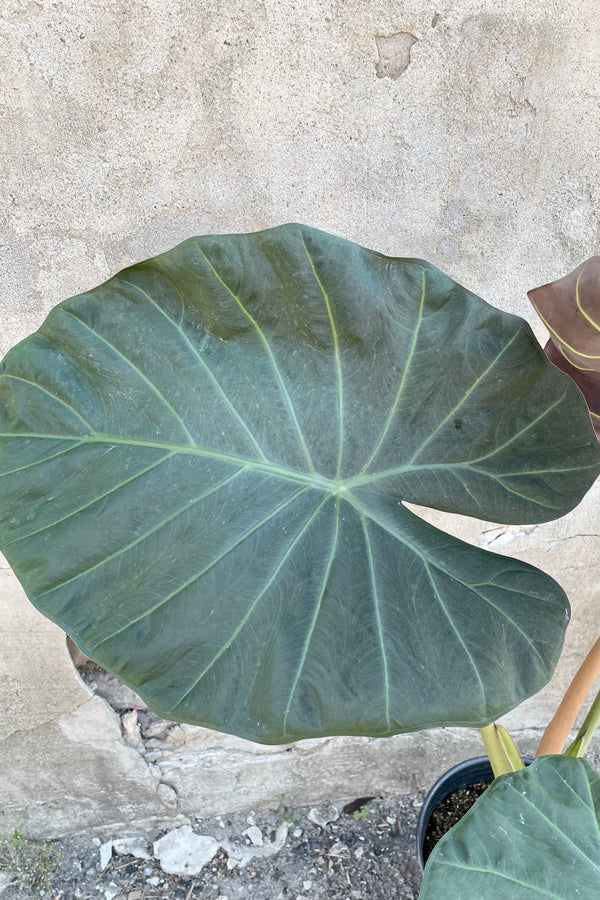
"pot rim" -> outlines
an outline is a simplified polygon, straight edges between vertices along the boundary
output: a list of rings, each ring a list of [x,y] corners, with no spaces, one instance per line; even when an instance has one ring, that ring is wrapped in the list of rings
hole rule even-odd
[[[491,784],[494,779],[492,768],[488,756],[484,755],[460,762],[441,775],[427,794],[419,815],[416,835],[417,853],[421,871],[424,871],[425,863],[423,852],[426,832],[433,812],[446,798],[456,791],[481,781]],[[524,764],[529,765],[533,760],[529,757],[523,757]]]

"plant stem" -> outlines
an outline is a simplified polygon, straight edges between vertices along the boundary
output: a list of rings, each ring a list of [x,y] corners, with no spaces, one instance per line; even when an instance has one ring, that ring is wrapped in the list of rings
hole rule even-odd
[[[495,777],[524,768],[524,764],[515,743],[505,728],[494,722],[480,730],[493,772]]]
[[[584,755],[594,734],[600,723],[600,691],[596,697],[574,741],[566,751],[568,755],[579,757]]]
[[[545,731],[536,754],[536,758],[542,755],[562,753],[570,731],[581,708],[587,696],[600,672],[600,638],[598,638],[574,677],[554,716]]]

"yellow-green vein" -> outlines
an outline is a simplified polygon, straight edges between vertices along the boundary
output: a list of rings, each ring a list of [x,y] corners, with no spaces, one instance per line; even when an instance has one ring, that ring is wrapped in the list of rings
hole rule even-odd
[[[146,298],[151,304],[178,332],[191,350],[197,360],[203,368],[228,410],[253,446],[260,457],[265,460],[266,456],[244,420],[235,408],[211,369],[200,354],[197,348],[189,338],[181,324],[176,323],[166,312],[149,294],[136,284],[121,278],[122,283],[136,290]],[[175,283],[162,271],[161,274],[167,279],[179,296],[183,312],[184,306],[184,301]]]
[[[560,344],[557,348],[568,364],[580,371],[587,372],[594,372],[597,371],[593,368],[580,366],[575,363],[570,357],[569,358]]]
[[[406,362],[395,399],[383,429],[382,433],[369,458],[361,470],[360,475],[365,475],[373,462],[379,453],[382,445],[391,425],[398,408],[416,348],[420,329],[423,319],[423,313],[426,294],[426,273],[424,268],[422,271],[422,293],[420,301],[417,321],[413,333],[412,341]]]
[[[147,609],[140,615],[98,643],[93,649],[97,651],[98,647],[117,636],[148,616],[152,614],[194,583],[216,565],[244,541],[277,515],[286,507],[311,487],[303,487],[294,492],[291,496],[281,503],[259,521],[255,523],[221,552],[197,573],[153,606]]]
[[[151,390],[175,419],[189,441],[190,445],[194,445],[194,440],[182,418],[169,401],[158,388],[139,368],[133,361],[126,356],[113,344],[70,310],[62,309],[63,313],[76,321],[91,334],[108,348],[136,373],[136,374]]]
[[[231,645],[238,636],[250,618],[256,607],[276,578],[296,546],[316,517],[324,504],[330,497],[326,496],[320,502],[291,542],[271,575],[252,603],[236,628],[224,644],[178,701],[173,705],[173,710],[180,706],[183,702],[196,687],[223,654]]]
[[[476,458],[464,461],[469,465],[480,462],[496,455],[512,444],[532,428],[534,427],[554,409],[558,405],[563,401],[568,391],[566,391],[526,425],[502,444],[497,445],[488,453]]]
[[[242,470],[238,469],[217,484],[212,486],[201,494],[189,501],[173,513],[161,520],[154,526],[120,549],[105,557],[97,563],[87,569],[80,572],[68,579],[39,594],[38,598],[54,592],[83,577],[88,575],[122,555],[142,542],[181,515],[187,512],[200,502],[219,490],[239,475]]]
[[[11,438],[20,437],[31,439],[58,440],[73,440],[84,446],[91,446],[95,444],[108,444],[114,446],[143,447],[171,450],[181,454],[230,463],[248,470],[256,471],[309,485],[333,493],[340,487],[338,483],[315,472],[310,473],[274,463],[209,449],[198,445],[178,444],[167,441],[154,440],[103,434],[89,434],[82,442],[81,435],[71,437],[66,435],[26,433],[0,433],[0,438],[5,437]]]
[[[600,326],[584,309],[581,303],[579,293],[579,286],[580,282],[583,272],[581,272],[577,279],[575,290],[575,294],[576,304],[581,313],[588,322],[593,326],[595,330],[600,331]]]
[[[494,609],[514,627],[531,647],[539,658],[543,660],[543,658],[529,637],[507,612],[498,606],[487,597],[475,589],[475,584],[464,581],[454,573],[447,569],[423,551],[403,534],[395,529],[386,521],[378,516],[365,504],[349,491],[344,494],[344,499],[352,505],[359,513],[363,513],[374,523],[390,534],[398,541],[411,551],[425,563],[429,563],[438,571],[445,575],[450,579],[476,595],[488,605]]]
[[[176,454],[173,451],[166,454],[158,460],[147,466],[130,477],[124,480],[76,509],[56,520],[44,526],[8,542],[6,546],[13,545],[50,529],[66,521],[85,510],[151,471]]]
[[[322,294],[326,307],[333,338],[336,370],[337,397],[338,413],[338,454],[336,472],[336,478],[340,479],[343,465],[344,435],[343,382],[341,364],[341,357],[338,334],[333,315],[329,296],[316,269],[314,262],[304,240],[304,235],[300,231],[300,237],[314,277]]]
[[[449,623],[471,666],[480,689],[482,706],[480,713],[482,715],[486,715],[486,701],[485,688],[475,661],[452,617],[444,601],[432,575],[430,563],[426,559],[422,559],[423,566],[439,606]]]
[[[5,372],[1,377],[24,383],[37,389],[64,407],[83,423],[88,430],[88,434],[94,434],[94,429],[90,423],[67,402],[39,384],[24,377]],[[82,435],[77,435],[78,439]]]
[[[530,882],[527,882],[503,872],[472,865],[462,864],[436,856],[432,861],[436,867],[444,866],[485,875],[489,875],[534,891],[541,896],[551,898],[551,900],[565,900],[564,895],[558,895],[539,886]],[[427,887],[427,880],[424,880],[423,886]]]
[[[587,359],[600,359],[600,354],[587,354],[580,351],[570,345],[549,323],[532,299],[532,303],[539,317],[550,333],[554,335],[565,347],[578,356]]]
[[[274,372],[275,376],[284,399],[300,445],[310,472],[314,472],[314,465],[298,420],[289,394],[270,345],[266,336],[257,321],[246,308],[240,298],[226,283],[204,252],[202,248],[198,243],[198,248],[207,265],[215,277],[236,303],[256,331],[264,347]]]
[[[584,782],[590,802],[588,805],[581,794],[577,792],[571,784],[565,780],[555,768],[554,773],[556,776],[590,814],[597,834],[599,839],[598,844],[600,850],[600,828],[596,814],[595,805],[590,783],[588,778],[584,776]]]
[[[505,345],[504,345],[496,356],[476,379],[460,400],[433,431],[414,453],[408,464],[412,465],[425,448],[434,438],[444,426],[447,422],[451,420],[456,413],[463,405],[476,389],[485,379],[494,368],[502,357],[512,345],[520,333],[520,328]]]
[[[0,478],[18,473],[45,463],[64,455],[85,444],[86,440],[78,440],[75,444],[67,448],[65,448],[50,456],[44,457],[31,463],[4,472],[0,472]],[[6,437],[6,435],[0,435],[0,437]],[[18,437],[22,440],[22,435]]]
[[[372,548],[365,515],[361,513],[360,518],[365,540],[369,570],[373,599],[373,604],[382,659],[384,679],[385,699],[385,714],[387,729],[388,733],[391,729],[390,722],[390,695],[389,670],[387,656],[384,639],[380,607]]]
[[[335,556],[339,531],[339,495],[335,502],[335,512],[334,527],[330,550],[318,597],[305,641],[300,661],[291,689],[284,714],[282,731],[285,736],[287,733],[287,722],[293,700],[307,657],[310,645],[321,609],[324,596]]]
[[[569,844],[584,859],[592,864],[593,868],[599,874],[599,885],[600,883],[600,874],[597,862],[589,857],[567,834],[534,803],[521,791],[518,790],[510,780],[507,780],[507,786],[519,796],[521,802],[532,808],[537,815],[546,822],[550,829],[559,833],[562,837],[565,843]]]

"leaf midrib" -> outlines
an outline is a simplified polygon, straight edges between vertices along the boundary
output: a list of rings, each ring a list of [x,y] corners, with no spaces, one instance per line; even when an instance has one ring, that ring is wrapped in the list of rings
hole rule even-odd
[[[347,491],[400,475],[417,471],[466,469],[499,482],[502,478],[544,474],[548,472],[568,472],[596,468],[596,464],[569,466],[559,469],[552,467],[503,473],[501,477],[474,464],[483,459],[453,461],[445,463],[404,464],[393,469],[341,479],[330,478],[315,472],[307,472],[267,460],[262,460],[214,450],[194,444],[176,444],[172,442],[128,437],[98,433],[72,435],[26,432],[0,433],[0,438],[16,439],[21,438],[60,441],[74,441],[73,449],[98,444],[108,444],[116,446],[144,447],[220,461],[244,468],[302,483],[333,494]],[[61,454],[54,454],[31,463],[27,468],[43,464]],[[503,485],[505,489],[520,496],[524,495]],[[545,506],[538,499],[535,504]],[[0,475],[10,474],[17,469]]]
[[[0,438],[14,439],[18,438],[63,441],[74,441],[79,447],[107,444],[118,446],[145,447],[150,449],[165,450],[177,454],[189,455],[229,463],[241,468],[253,470],[303,483],[328,492],[337,492],[343,483],[316,473],[304,472],[295,468],[275,463],[268,460],[261,460],[210,449],[193,444],[177,444],[172,442],[128,437],[98,433],[86,435],[68,435],[22,432],[0,433]],[[58,454],[35,461],[35,465],[49,461]]]

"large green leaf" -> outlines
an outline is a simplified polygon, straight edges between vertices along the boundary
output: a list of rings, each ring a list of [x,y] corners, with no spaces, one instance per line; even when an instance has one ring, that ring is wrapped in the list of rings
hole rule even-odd
[[[400,502],[405,500],[503,522],[537,522],[560,516],[576,504],[599,472],[600,454],[582,397],[571,381],[549,365],[525,322],[492,309],[426,262],[388,258],[318,231],[290,225],[257,234],[193,239],[56,308],[38,332],[10,352],[0,370],[0,545],[35,605],[72,635],[83,651],[138,690],[153,709],[168,718],[202,724],[268,743],[335,733],[383,735],[442,724],[485,724],[542,686],[553,672],[568,616],[568,602],[556,583],[532,567],[465,545],[424,523]]]
[[[526,769],[498,778],[466,815],[436,846],[427,863],[419,900],[439,900],[442,896],[456,900],[591,900],[600,896],[600,776],[586,761],[565,756],[548,756],[541,758]]]

